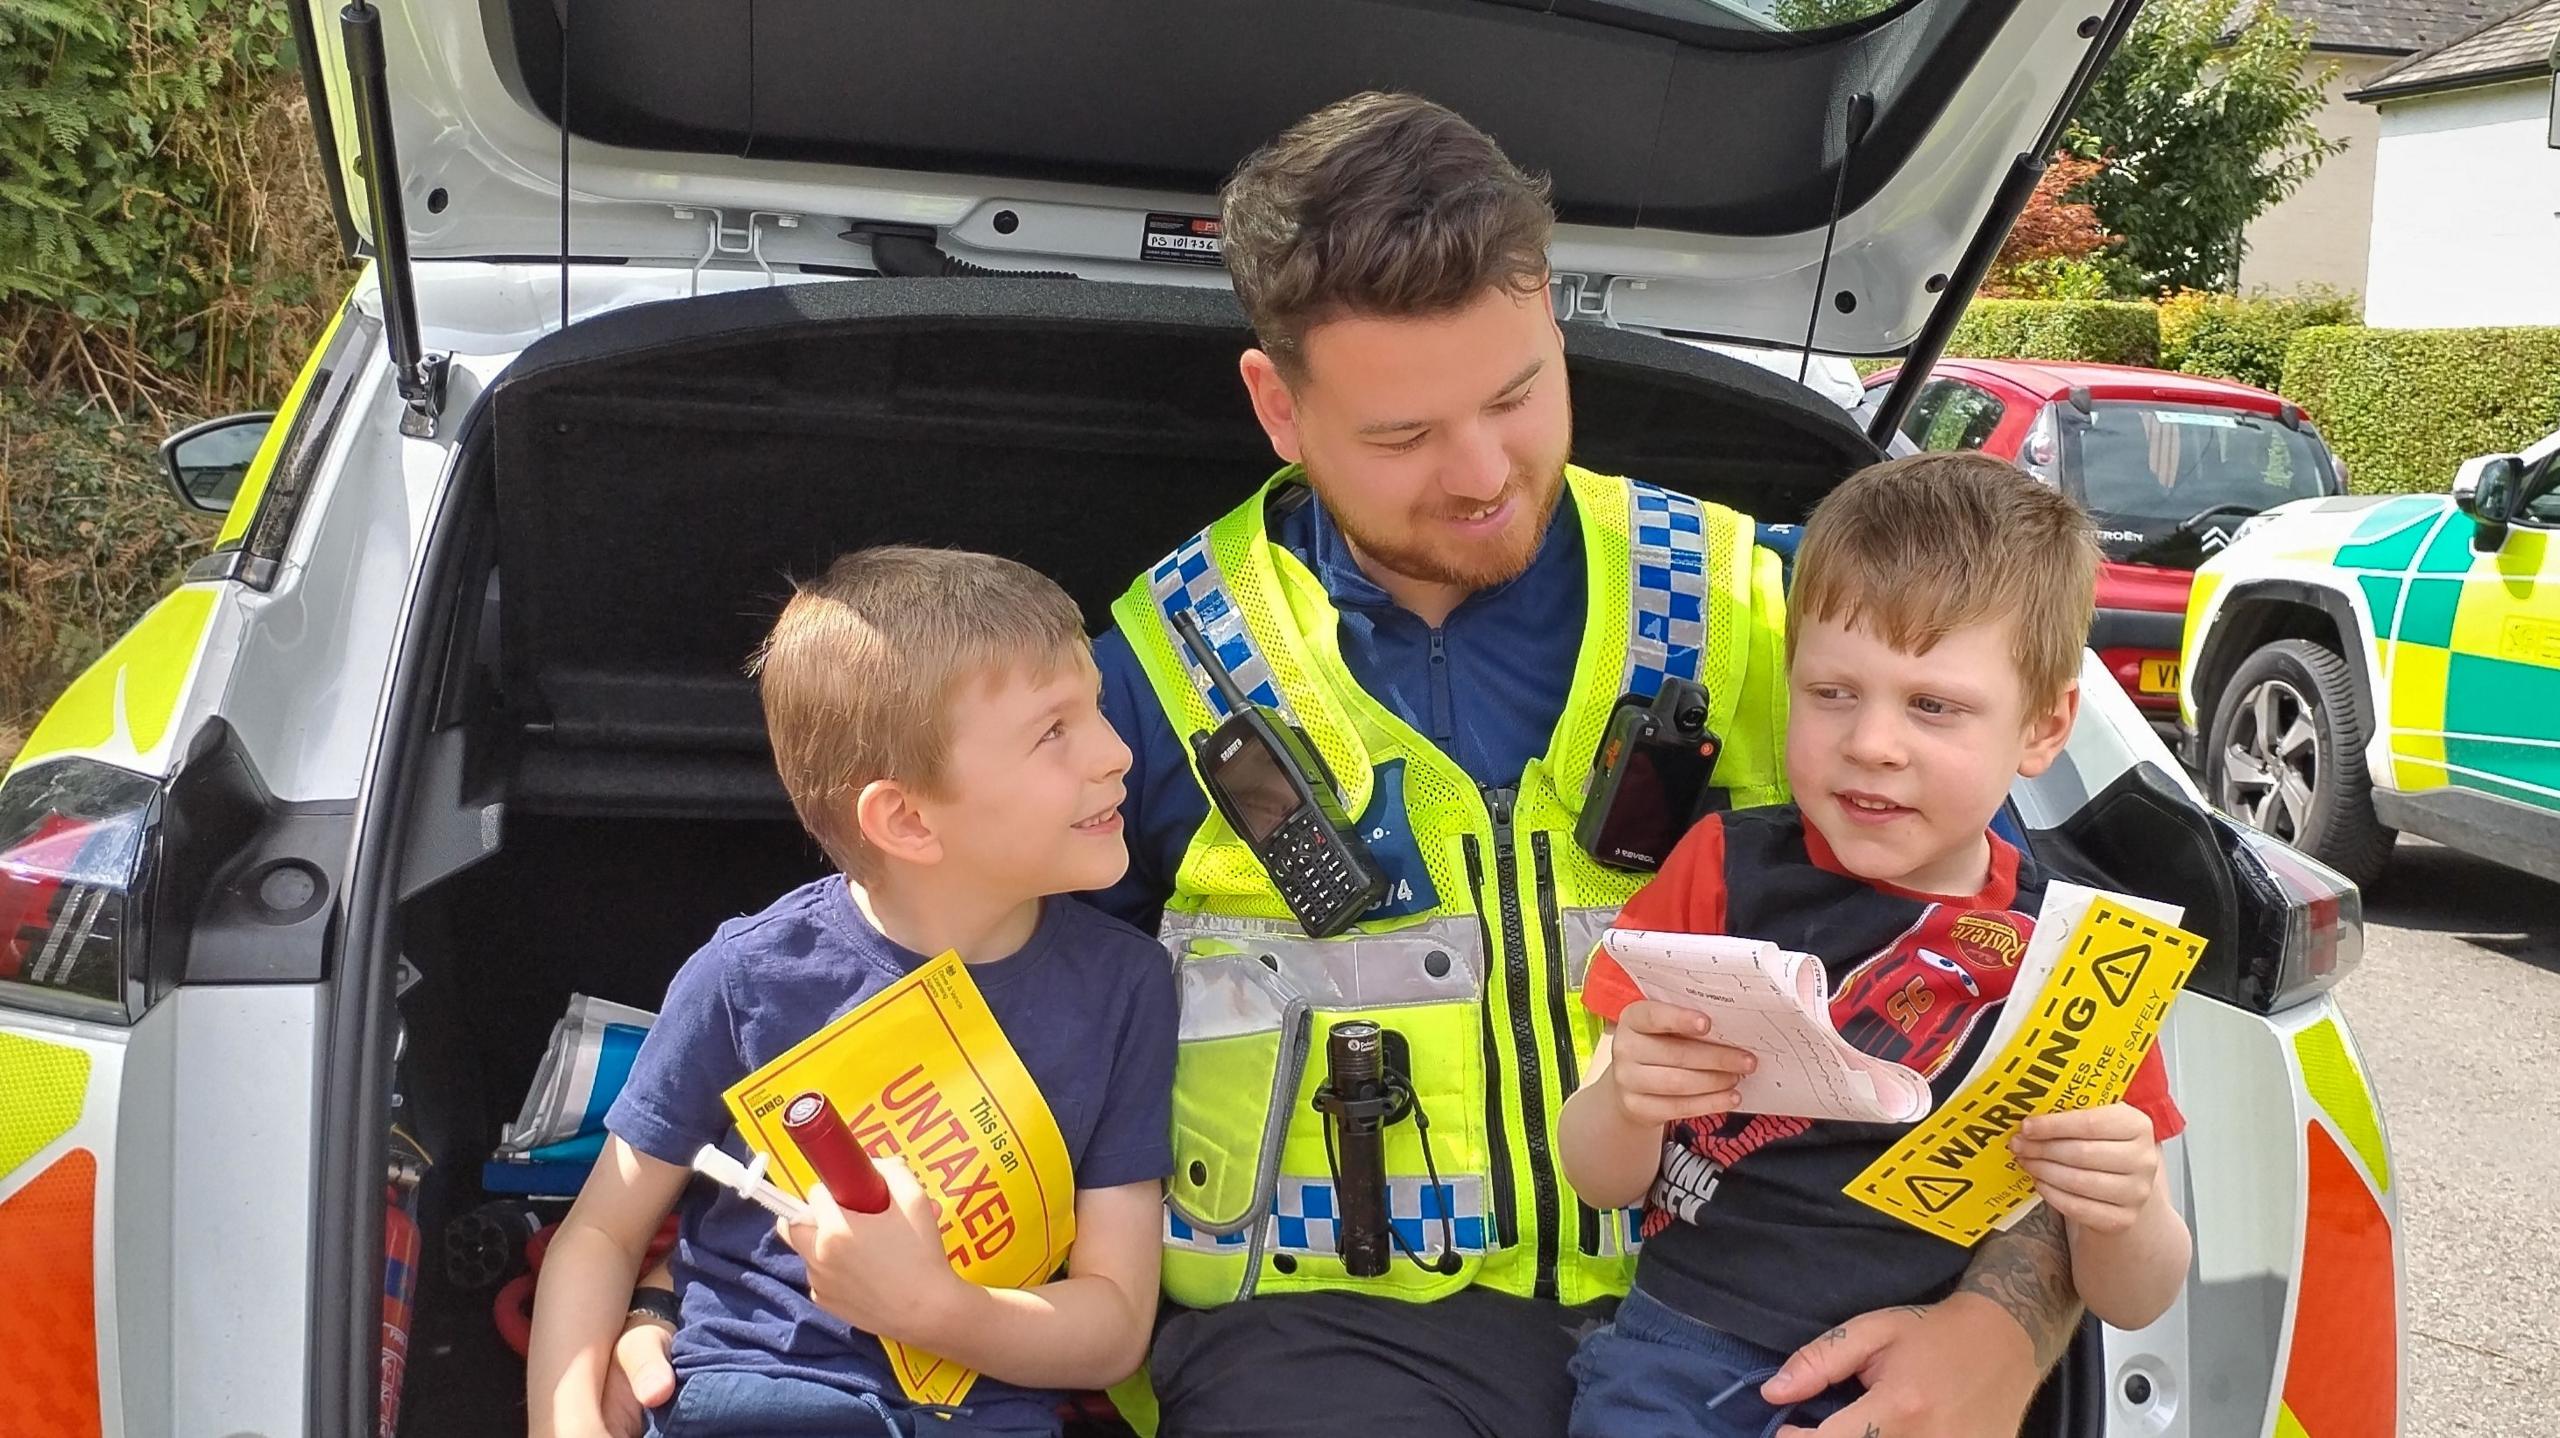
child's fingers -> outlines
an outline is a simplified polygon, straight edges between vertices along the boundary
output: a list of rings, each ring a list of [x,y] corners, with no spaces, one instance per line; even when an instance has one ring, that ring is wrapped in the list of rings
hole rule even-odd
[[[2031,1158],[2062,1166],[2105,1172],[2139,1175],[2147,1175],[2158,1166],[2157,1151],[2140,1144],[2116,1140],[2057,1139],[2039,1141],[2022,1138],[2013,1140],[2012,1152],[2022,1160]]]
[[[1747,1050],[1708,1040],[1652,1035],[1618,1049],[1619,1059],[1650,1067],[1720,1072],[1737,1076],[1751,1072],[1756,1066],[1756,1058]]]
[[[1626,1092],[1660,1098],[1693,1098],[1728,1092],[1737,1086],[1741,1074],[1730,1069],[1709,1069],[1652,1065],[1637,1065],[1620,1075],[1620,1087]]]
[[[1621,1032],[1653,1036],[1681,1036],[1704,1038],[1711,1032],[1712,1024],[1709,1016],[1697,1010],[1655,1000],[1640,1000],[1627,1006],[1616,1021]]]
[[[2153,1130],[2149,1117],[2132,1105],[2119,1103],[2090,1108],[2030,1116],[2020,1125],[2019,1136],[2035,1141],[2070,1139],[2107,1140],[2130,1140],[2150,1135]]]
[[[2151,1193],[2150,1185],[2131,1176],[2076,1168],[2035,1160],[2021,1160],[2021,1166],[2036,1183],[2039,1191],[2050,1198],[2057,1194],[2075,1196],[2101,1204],[2128,1209],[2138,1207]]]
[[[2096,1231],[2112,1233],[2130,1226],[2132,1215],[2125,1210],[2061,1190],[2040,1188],[2039,1195],[2047,1206],[2069,1224]]]

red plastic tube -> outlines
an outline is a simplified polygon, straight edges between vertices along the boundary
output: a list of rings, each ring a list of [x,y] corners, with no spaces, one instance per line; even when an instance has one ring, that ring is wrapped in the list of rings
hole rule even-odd
[[[820,1092],[810,1091],[796,1096],[784,1109],[783,1126],[839,1206],[851,1212],[878,1213],[888,1209],[890,1196],[886,1184],[833,1105]]]

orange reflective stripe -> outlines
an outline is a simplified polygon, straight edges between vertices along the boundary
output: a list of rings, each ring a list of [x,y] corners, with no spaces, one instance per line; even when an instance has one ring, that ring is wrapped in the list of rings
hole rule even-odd
[[[2397,1430],[2399,1378],[2398,1326],[2393,1238],[2390,1222],[2357,1165],[2325,1125],[2308,1125],[2308,1208],[2292,1338],[2283,1388],[2283,1405],[2306,1438],[2390,1438]]]
[[[72,1149],[0,1205],[0,1315],[0,1430],[19,1438],[97,1438],[102,1431],[93,1280],[96,1158],[88,1149]]]

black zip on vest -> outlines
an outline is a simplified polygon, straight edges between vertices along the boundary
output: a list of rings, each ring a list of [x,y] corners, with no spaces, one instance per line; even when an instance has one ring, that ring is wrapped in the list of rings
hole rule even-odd
[[[1493,827],[1496,877],[1503,942],[1505,992],[1523,1102],[1524,1133],[1538,1222],[1538,1252],[1532,1296],[1551,1301],[1557,1298],[1560,1189],[1549,1139],[1540,1054],[1531,1014],[1526,949],[1526,914],[1517,871],[1513,827],[1514,789],[1490,787],[1484,792]]]

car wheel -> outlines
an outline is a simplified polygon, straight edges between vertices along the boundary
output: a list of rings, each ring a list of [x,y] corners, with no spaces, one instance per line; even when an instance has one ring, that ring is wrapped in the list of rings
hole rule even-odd
[[[2225,684],[2215,705],[2206,757],[2207,787],[2221,810],[2308,853],[2363,887],[2380,876],[2397,835],[2376,818],[2363,753],[2368,732],[2346,663],[2334,652],[2312,641],[2286,638],[2251,653]]]

